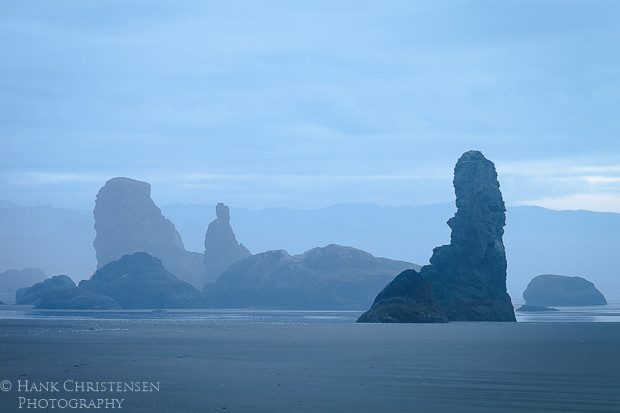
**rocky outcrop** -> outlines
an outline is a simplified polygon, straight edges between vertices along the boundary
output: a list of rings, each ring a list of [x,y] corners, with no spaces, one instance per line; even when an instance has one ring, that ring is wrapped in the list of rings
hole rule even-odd
[[[76,288],[60,289],[50,291],[43,296],[34,307],[36,309],[60,309],[83,310],[120,310],[121,306],[113,299],[109,297],[100,294],[96,294],[83,289],[75,287]]]
[[[97,195],[94,212],[96,236],[93,244],[95,249],[99,268],[128,254],[144,252],[159,258],[167,268],[183,280],[189,282],[197,288],[202,288],[206,282],[204,272],[202,254],[186,252],[180,236],[171,221],[165,218],[150,196],[151,187],[148,183],[120,177],[107,181]]]
[[[16,304],[36,304],[44,295],[53,290],[72,288],[76,287],[76,286],[72,279],[65,275],[58,275],[39,283],[35,284],[31,287],[19,289],[15,295]]]
[[[218,203],[216,207],[216,219],[209,224],[205,237],[204,263],[207,280],[211,281],[215,281],[220,274],[233,263],[241,259],[251,255],[247,248],[237,242],[235,235],[230,224],[230,217],[229,208],[222,203]]]
[[[479,151],[470,151],[463,154],[455,166],[454,178],[457,212],[447,223],[451,230],[451,244],[435,248],[429,265],[422,267],[419,274],[430,283],[433,296],[442,312],[448,320],[461,321],[516,321],[512,304],[506,289],[506,274],[507,265],[503,237],[505,222],[505,206],[501,194],[494,164],[488,160]],[[415,277],[411,272],[403,275],[398,284],[411,285],[408,289],[390,288],[382,292],[382,300],[398,300],[401,307],[408,302],[416,302],[416,288],[425,288],[418,281],[406,279]],[[411,318],[404,311],[400,311],[402,319],[392,314],[388,316],[391,322],[410,322]],[[388,315],[381,313],[379,305],[373,312],[375,319],[387,319]]]
[[[284,250],[269,251],[251,256],[233,263],[224,271],[215,284],[207,284],[203,292],[212,306],[224,308],[245,307],[271,307],[289,309],[342,309],[357,310],[369,307],[377,291],[404,269],[418,267],[410,263],[375,257],[368,253],[354,248],[335,245],[331,245],[321,248],[315,248],[299,255],[291,256]]]
[[[447,322],[446,318],[434,299],[429,283],[421,277],[419,273],[411,269],[401,273],[380,292],[370,309],[359,317],[357,322],[362,323],[434,323]]]
[[[607,301],[603,295],[595,286],[592,282],[580,277],[563,276],[559,275],[546,274],[540,275],[531,280],[523,294],[525,300],[527,305],[546,306],[583,306],[606,305]]]
[[[456,164],[454,172],[454,183],[457,212],[448,222],[451,232],[451,244],[435,248],[429,264],[421,269],[421,275],[430,282],[433,293],[441,309],[449,320],[470,321],[516,321],[512,304],[506,289],[507,263],[503,239],[504,227],[506,222],[505,209],[494,164],[488,160],[478,151],[470,151],[463,154]]]
[[[527,305],[527,304],[519,307],[516,311],[519,312],[547,312],[560,311],[557,309],[544,306],[534,305]]]
[[[112,298],[124,309],[195,308],[209,308],[201,293],[192,286],[168,272],[160,260],[144,252],[139,252],[131,255],[125,255],[118,260],[108,263],[96,271],[89,280],[80,281],[79,287],[91,292],[104,295]]]
[[[16,291],[23,288],[28,288],[47,279],[45,273],[40,268],[26,268],[22,270],[17,270],[11,269],[0,273],[0,298],[8,303],[14,303]]]

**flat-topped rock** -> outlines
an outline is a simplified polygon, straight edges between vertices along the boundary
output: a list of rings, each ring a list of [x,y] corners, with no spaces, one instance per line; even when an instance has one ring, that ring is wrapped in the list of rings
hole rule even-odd
[[[206,282],[204,271],[202,254],[186,251],[180,236],[172,222],[165,218],[150,196],[152,187],[147,183],[123,177],[117,177],[110,180],[98,191],[94,212],[96,236],[93,244],[95,249],[99,268],[126,255],[138,252],[145,252],[160,259],[165,266],[179,278],[192,284],[197,288],[202,288]]]

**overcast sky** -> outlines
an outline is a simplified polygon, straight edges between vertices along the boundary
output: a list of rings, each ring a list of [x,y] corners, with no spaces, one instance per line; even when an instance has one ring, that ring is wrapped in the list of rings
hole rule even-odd
[[[153,199],[162,206],[173,202],[229,205],[252,208],[275,206],[315,208],[343,202],[369,202],[386,205],[423,204],[453,200],[452,175],[455,162],[464,151],[477,148],[496,164],[504,198],[509,205],[531,204],[560,209],[585,209],[620,212],[620,1],[332,1],[54,1],[5,1],[0,4],[0,199],[28,205],[47,204],[92,209],[97,190],[111,177],[124,176],[151,182]]]

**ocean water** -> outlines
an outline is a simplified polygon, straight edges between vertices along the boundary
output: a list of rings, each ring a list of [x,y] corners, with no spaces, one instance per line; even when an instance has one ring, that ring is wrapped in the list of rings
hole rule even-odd
[[[292,323],[296,324],[313,323],[323,324],[340,323],[354,323],[363,311],[302,311],[267,309],[220,309],[198,310],[134,310],[112,311],[80,310],[36,310],[28,306],[7,305],[0,307],[0,319],[86,320],[145,320],[149,321],[166,320],[179,320],[211,323],[230,322],[259,323]],[[518,322],[620,322],[620,303],[611,303],[604,306],[564,307],[555,307],[560,311],[542,312],[515,312]],[[517,309],[520,305],[514,305]]]
[[[564,307],[555,307],[558,311],[530,312],[515,312],[516,316],[518,322],[620,322],[620,302],[615,302],[602,306],[586,306]],[[520,308],[516,304],[514,308]]]
[[[227,322],[262,323],[320,323],[324,324],[331,323],[354,323],[363,311],[303,311],[260,309],[225,309],[191,310],[123,310],[119,311],[75,310],[36,310],[26,306],[7,306],[0,307],[0,319],[38,319],[61,320],[146,320],[150,321],[165,320],[180,320],[212,323]]]

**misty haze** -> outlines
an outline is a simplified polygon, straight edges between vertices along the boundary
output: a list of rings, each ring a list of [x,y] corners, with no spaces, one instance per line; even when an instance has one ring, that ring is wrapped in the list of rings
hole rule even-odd
[[[0,410],[171,412],[620,412],[620,329],[620,255],[615,251],[620,235],[620,152],[618,23],[620,4],[614,1],[538,2],[302,2],[84,2],[41,0],[0,4],[3,62],[0,75]]]

